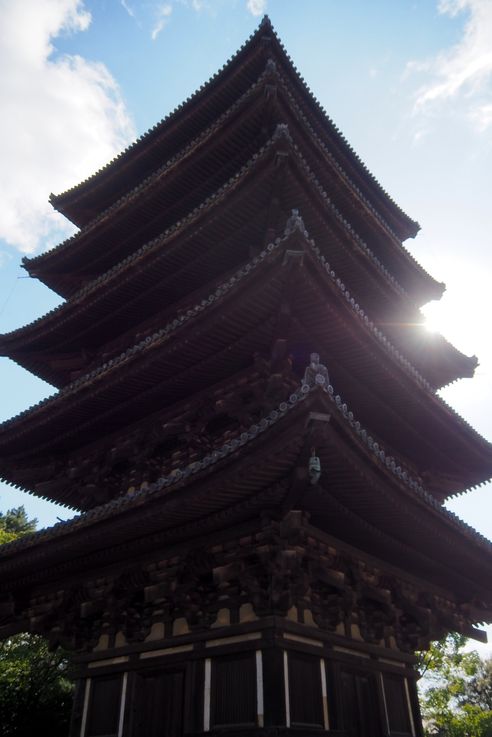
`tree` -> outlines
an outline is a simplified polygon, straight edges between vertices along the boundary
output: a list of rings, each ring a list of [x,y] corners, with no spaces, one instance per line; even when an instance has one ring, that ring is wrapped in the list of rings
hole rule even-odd
[[[28,520],[24,507],[20,506],[9,510],[5,513],[0,512],[0,544],[12,541],[21,536],[35,531],[37,523],[37,519]]]
[[[67,737],[71,708],[73,687],[69,675],[69,660],[67,654],[60,649],[55,652],[50,652],[46,641],[39,636],[28,634],[20,634],[0,642],[0,737],[30,737],[34,735],[50,735],[50,737]],[[24,507],[19,507],[0,514],[0,544],[10,542],[35,530],[38,520],[28,520]]]
[[[477,652],[464,650],[468,640],[460,635],[452,634],[445,639],[433,644],[428,652],[420,656],[419,669],[423,676],[420,687],[420,697],[425,731],[427,736],[446,737],[492,737],[492,660],[482,661]]]
[[[477,671],[468,684],[467,695],[469,702],[481,708],[485,711],[492,711],[492,655],[489,658],[481,662]]]
[[[46,640],[36,635],[22,634],[8,639],[0,643],[0,733],[2,737],[27,737],[33,735],[50,735],[50,737],[67,737],[69,724],[72,698],[72,684],[69,677],[67,656],[63,651],[50,652]]]

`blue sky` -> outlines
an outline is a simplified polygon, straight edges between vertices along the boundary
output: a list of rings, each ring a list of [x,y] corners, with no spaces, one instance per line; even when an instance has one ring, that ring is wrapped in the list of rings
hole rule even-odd
[[[47,205],[50,191],[59,192],[85,178],[169,112],[218,70],[254,30],[264,12],[268,12],[291,57],[318,99],[377,178],[409,215],[420,222],[423,231],[407,245],[424,267],[448,286],[443,300],[427,309],[434,325],[467,354],[477,354],[481,362],[473,380],[463,380],[443,391],[443,397],[483,434],[492,440],[492,348],[490,344],[490,281],[492,266],[490,199],[492,160],[492,0],[306,0],[301,4],[292,0],[93,0],[0,0],[0,62],[5,72],[0,80],[0,198],[0,332],[7,332],[39,316],[58,303],[58,298],[20,269],[20,257],[54,245],[72,232],[70,225]],[[0,420],[6,419],[52,393],[52,389],[6,359],[0,359]],[[492,488],[488,486],[452,501],[448,506],[492,539]],[[72,514],[0,485],[0,511],[20,503],[45,526]]]

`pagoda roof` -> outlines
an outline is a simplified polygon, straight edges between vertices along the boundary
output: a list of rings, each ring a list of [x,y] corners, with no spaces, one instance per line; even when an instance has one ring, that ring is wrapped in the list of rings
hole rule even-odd
[[[166,161],[200,135],[220,117],[258,78],[264,70],[266,61],[272,57],[288,80],[292,91],[312,123],[312,128],[337,158],[337,166],[353,183],[353,191],[365,199],[401,240],[416,233],[419,227],[397,207],[364,166],[313,97],[296,71],[270,25],[266,19],[256,32],[224,69],[173,114],[156,126],[109,165],[85,182],[64,194],[51,199],[57,208],[81,226],[86,226],[101,213],[154,173],[160,162]],[[40,271],[51,260],[53,252],[26,260],[29,270]]]
[[[386,315],[397,312],[403,325],[402,331],[392,327],[392,336],[402,350],[407,353],[436,388],[460,377],[473,375],[477,359],[466,357],[440,337],[427,335],[424,342],[418,322],[422,319],[405,290],[345,219],[314,177],[286,128],[281,126],[272,139],[254,155],[247,164],[217,191],[179,222],[87,284],[66,302],[31,324],[0,337],[0,351],[51,383],[60,386],[67,381],[66,375],[71,363],[70,354],[78,354],[80,359],[83,349],[96,348],[115,335],[115,321],[123,325],[136,324],[157,309],[154,284],[160,285],[159,309],[176,291],[175,280],[178,272],[186,290],[207,271],[230,268],[244,256],[237,242],[224,250],[225,234],[243,242],[258,240],[261,244],[263,223],[268,216],[268,198],[276,176],[276,157],[280,147],[289,156],[290,166],[284,177],[284,196],[292,204],[301,202],[306,221],[341,276],[349,281],[352,292],[371,310],[386,302]],[[241,224],[244,234],[238,232],[238,219],[231,207],[231,198],[241,197],[243,213],[248,225]],[[174,284],[164,293],[162,285],[167,281]],[[225,224],[218,231],[218,219]],[[402,252],[403,260],[408,261],[406,252]]]
[[[455,593],[461,602],[464,595],[482,603],[482,621],[492,614],[492,592],[490,585],[491,543],[444,508],[381,447],[376,445],[332,387],[303,386],[239,437],[194,462],[149,485],[74,518],[0,547],[0,569],[3,589],[11,584],[22,585],[32,576],[35,559],[37,584],[58,573],[61,552],[66,573],[98,560],[103,549],[106,564],[124,556],[182,540],[223,528],[224,524],[252,519],[263,508],[285,504],[310,511],[316,527],[349,543],[356,537],[358,548],[404,569],[407,576],[414,576]],[[307,481],[307,461],[314,443],[322,465],[320,484],[312,488]],[[301,468],[301,476],[291,474]]]
[[[257,82],[214,124],[173,158],[76,234],[49,252],[35,258],[36,264],[25,260],[28,271],[65,297],[73,294],[82,283],[102,273],[141,245],[143,239],[151,239],[159,233],[159,227],[169,227],[188,213],[189,208],[201,202],[200,196],[210,195],[212,185],[222,183],[227,173],[235,174],[241,162],[237,160],[237,140],[258,140],[258,130],[252,129],[248,121],[257,119],[256,128],[265,126],[258,101],[258,93],[270,77],[264,71]],[[413,258],[346,174],[296,106],[287,90],[288,104],[280,107],[277,116],[282,120],[289,119],[295,123],[297,142],[322,185],[344,211],[345,215],[384,261],[387,257],[389,269],[395,272],[420,304],[441,296],[443,289]],[[231,139],[231,118],[241,121],[232,126],[235,150],[227,149],[226,138]],[[244,144],[240,150],[243,156],[252,150]],[[41,269],[37,263],[38,258],[49,261]],[[371,218],[377,225],[376,231],[367,226]],[[260,94],[260,103],[267,107],[268,101],[262,100]],[[249,101],[249,108],[243,110],[245,101]]]
[[[26,457],[26,447],[38,452],[56,442],[67,449],[76,435],[78,445],[83,444],[84,433],[90,437],[101,430],[106,434],[122,412],[127,416],[150,411],[159,392],[159,401],[176,402],[180,395],[188,396],[190,384],[197,391],[240,367],[254,351],[263,350],[271,343],[275,312],[291,274],[296,274],[295,315],[300,322],[293,335],[294,340],[309,340],[324,347],[336,383],[357,400],[359,414],[383,440],[388,434],[394,447],[397,438],[404,456],[409,439],[415,455],[428,474],[432,492],[440,499],[484,481],[492,475],[492,447],[441,400],[426,381],[390,343],[359,306],[314,243],[301,231],[302,221],[298,217],[294,229],[283,238],[279,239],[201,300],[159,330],[69,385],[54,396],[0,426],[0,446],[3,455],[2,476],[13,481],[7,458]],[[311,267],[291,270],[300,259]]]

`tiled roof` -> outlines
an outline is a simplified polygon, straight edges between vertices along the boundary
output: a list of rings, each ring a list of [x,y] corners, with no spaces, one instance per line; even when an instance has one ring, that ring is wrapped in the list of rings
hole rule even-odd
[[[64,401],[65,397],[78,392],[82,389],[91,385],[93,381],[118,369],[122,364],[132,360],[141,353],[152,349],[166,340],[179,329],[227,294],[242,280],[251,274],[272,254],[289,239],[287,235],[268,245],[262,252],[216,288],[213,293],[163,327],[112,359],[104,363],[65,386],[55,394],[43,400],[16,416],[0,424],[0,430],[5,430],[17,424],[18,420],[55,402]],[[430,393],[435,393],[433,388],[390,342],[371,320],[350,294],[344,283],[338,278],[314,242],[308,240],[313,254],[319,261],[331,282],[336,286],[345,300],[366,330],[370,332],[384,349],[417,384]]]
[[[204,98],[206,99],[213,87],[220,83],[226,72],[244,56],[250,48],[254,48],[256,41],[261,39],[267,29],[276,43],[276,49],[280,54],[280,59],[294,76],[311,107],[316,113],[320,122],[336,144],[366,182],[370,190],[374,191],[406,222],[404,238],[416,234],[419,226],[411,220],[396,204],[366,167],[316,99],[293,63],[276,34],[266,15],[259,27],[233,57],[205,84],[171,113],[100,170],[83,182],[62,194],[57,196],[52,195],[52,202],[63,210],[63,201],[79,196],[84,197],[84,191],[89,192],[92,186],[97,186],[107,176],[111,177],[112,171],[117,171],[119,166],[132,160],[132,156],[139,156],[144,148],[150,145],[174,123],[183,113],[187,113]],[[43,256],[39,256],[31,261],[35,262]]]
[[[315,189],[326,208],[351,241],[354,247],[360,250],[378,271],[386,283],[400,296],[409,299],[408,294],[395,277],[375,254],[339,210],[312,173],[285,125],[279,125],[275,134],[240,170],[215,192],[186,216],[164,231],[161,235],[145,244],[104,273],[86,284],[66,301],[27,325],[0,336],[0,349],[8,351],[8,345],[5,340],[15,336],[21,338],[27,335],[37,326],[42,326],[47,320],[62,315],[75,304],[82,308],[87,296],[105,289],[112,280],[120,281],[123,272],[134,268],[135,264],[149,254],[161,250],[168,239],[175,236],[191,226],[211,208],[217,206],[240,184],[243,179],[265,156],[278,142],[280,137],[288,139],[290,147],[307,179]],[[401,247],[410,264],[425,274],[424,270],[407,251]]]
[[[24,412],[0,425],[0,432],[6,440],[24,434],[23,421],[29,417],[29,423],[24,427],[31,428],[35,416],[46,417],[46,411],[52,412],[55,405],[62,409],[68,397],[79,397],[82,390],[90,388],[115,372],[119,372],[122,365],[132,362],[139,357],[161,345],[182,328],[212,307],[218,304],[247,278],[255,279],[255,274],[262,264],[278,258],[281,246],[286,247],[294,231],[290,230],[283,238],[278,238],[258,255],[223,282],[218,284],[211,293],[160,329],[113,358],[71,383],[54,395],[42,401]],[[442,406],[446,415],[457,428],[462,428],[469,440],[481,447],[481,452],[492,458],[492,447],[471,426],[434,393],[433,388],[390,342],[360,307],[344,284],[332,269],[314,242],[310,240],[299,217],[300,225],[297,231],[304,241],[308,252],[318,265],[319,272],[341,296],[347,308],[354,316],[364,331],[370,334],[388,357],[424,392],[429,396],[437,407]]]
[[[224,122],[249,98],[256,89],[272,76],[272,65],[267,64],[267,68],[253,85],[224,113],[210,126],[189,143],[179,152],[100,213],[79,231],[58,245],[40,255],[31,258],[24,257],[23,262],[29,270],[31,264],[36,264],[38,258],[42,260],[47,256],[70,249],[97,228],[98,224],[105,223],[117,213],[139,198],[195,149],[219,131]],[[426,272],[407,249],[402,246],[401,240],[384,218],[350,177],[335,156],[317,134],[298,106],[282,79],[282,76],[273,62],[275,77],[279,83],[283,85],[285,94],[289,97],[290,105],[305,127],[308,134],[322,151],[337,173],[350,189],[353,194],[360,200],[391,238],[395,247],[404,252],[407,257],[422,274],[428,277]]]
[[[322,376],[320,382],[310,386],[302,383],[296,392],[292,393],[288,400],[283,402],[238,437],[182,468],[175,469],[168,475],[129,494],[121,496],[107,503],[68,520],[0,546],[0,558],[9,556],[50,540],[54,540],[124,512],[167,490],[187,483],[197,475],[208,471],[219,462],[232,455],[280,422],[310,396],[314,398],[320,393],[363,446],[380,468],[394,477],[396,482],[406,488],[411,495],[441,519],[447,525],[466,537],[487,554],[492,556],[492,543],[450,511],[444,508],[394,456],[387,455],[383,447],[373,439],[355,418],[352,412],[330,385],[326,386],[321,382]]]

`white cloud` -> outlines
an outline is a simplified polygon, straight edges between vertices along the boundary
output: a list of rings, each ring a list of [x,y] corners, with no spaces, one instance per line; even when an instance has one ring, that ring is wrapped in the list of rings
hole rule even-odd
[[[170,3],[164,3],[157,6],[155,10],[156,21],[153,28],[151,32],[151,36],[152,40],[156,40],[156,39],[160,33],[168,23],[170,19],[172,12],[173,8]]]
[[[49,191],[60,192],[82,180],[98,169],[133,138],[134,131],[116,83],[104,65],[86,60],[79,56],[57,55],[53,44],[58,35],[86,31],[92,19],[80,0],[0,0],[0,66],[3,72],[0,76],[0,199],[0,238],[24,252],[33,252],[41,246],[52,245],[70,230],[67,221],[48,204]]]
[[[469,116],[478,131],[481,132],[485,131],[492,123],[492,103],[488,103],[477,106],[471,110]]]
[[[128,0],[120,0],[122,6],[127,13],[130,17],[135,18],[135,12],[131,5],[126,1]]]
[[[459,43],[425,63],[413,63],[409,65],[410,70],[424,72],[430,75],[430,80],[417,91],[415,111],[428,111],[447,102],[459,107],[476,125],[479,130],[485,130],[492,122],[492,0],[440,0],[438,7],[440,13],[454,17],[463,12],[469,14],[464,26],[463,35]]]
[[[247,0],[246,6],[248,10],[252,15],[257,16],[263,15],[265,13],[267,5],[267,0]]]

